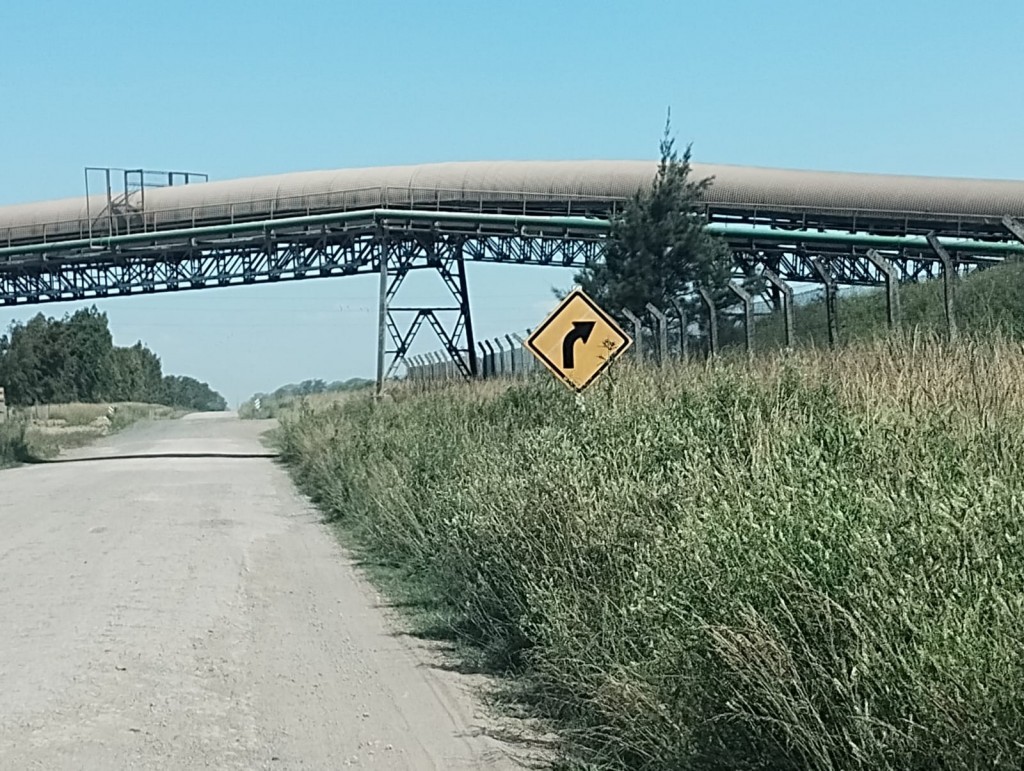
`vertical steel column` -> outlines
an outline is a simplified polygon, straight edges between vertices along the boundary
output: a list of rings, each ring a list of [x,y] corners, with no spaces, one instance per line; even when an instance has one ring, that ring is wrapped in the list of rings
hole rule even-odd
[[[895,266],[874,249],[869,249],[866,253],[867,258],[885,277],[887,318],[887,323],[890,330],[896,330],[900,325],[900,317],[901,317],[898,286],[898,273]]]
[[[478,365],[476,357],[475,340],[470,306],[468,285],[467,281],[464,256],[463,242],[460,241],[457,248],[457,255],[456,260],[459,273],[459,281],[461,312],[464,320],[464,332],[466,339],[469,372],[471,377],[476,377]]]
[[[644,355],[643,343],[642,339],[643,333],[642,323],[639,318],[628,309],[624,307],[620,312],[632,323],[634,334],[634,355],[637,361],[643,361]]]
[[[668,357],[668,316],[652,303],[647,303],[646,308],[656,320],[658,328],[658,362],[661,367],[666,365]]]
[[[751,356],[753,352],[753,333],[754,329],[753,298],[747,291],[735,282],[730,281],[728,287],[742,301],[744,308],[744,328],[745,350],[748,356]]]
[[[825,303],[828,338],[830,348],[835,348],[838,342],[837,297],[837,289],[834,277],[826,264],[819,258],[814,258],[811,263],[818,274],[825,288]]]
[[[711,357],[717,356],[719,346],[717,322],[717,311],[713,297],[709,291],[703,287],[699,287],[700,296],[706,307],[708,316],[709,332],[709,352]]]
[[[108,235],[112,236],[116,234],[114,227],[113,204],[111,177],[111,169],[105,169],[107,204],[108,226]]]
[[[785,343],[787,348],[793,347],[794,341],[794,294],[792,288],[786,283],[771,269],[765,268],[761,274],[769,283],[779,291],[783,299],[783,312]]]
[[[375,394],[378,398],[382,395],[386,371],[386,347],[388,315],[388,273],[387,269],[388,253],[388,237],[386,232],[378,228],[377,237],[379,252],[379,289],[378,332],[377,373]]]
[[[949,340],[955,340],[957,336],[957,329],[954,310],[954,290],[955,268],[954,260],[946,249],[938,240],[935,233],[931,232],[925,236],[930,246],[942,263],[943,276],[944,309],[947,326],[947,332]]]

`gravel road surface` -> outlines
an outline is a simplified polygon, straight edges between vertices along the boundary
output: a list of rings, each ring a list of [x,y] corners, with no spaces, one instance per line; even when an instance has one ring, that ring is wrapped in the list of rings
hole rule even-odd
[[[284,470],[267,458],[173,456],[200,453],[240,455],[266,453],[258,434],[268,426],[218,415],[143,425],[68,456],[72,462],[32,466],[0,472],[0,769],[340,769],[491,769],[520,767],[513,748],[491,737],[484,711],[473,697],[473,682],[436,666],[437,654],[401,632],[401,625],[292,486]]]

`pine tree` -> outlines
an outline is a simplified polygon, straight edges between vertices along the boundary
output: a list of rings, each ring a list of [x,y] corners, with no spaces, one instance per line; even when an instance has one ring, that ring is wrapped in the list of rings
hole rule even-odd
[[[732,262],[727,243],[705,231],[706,220],[701,211],[701,202],[714,178],[691,179],[691,145],[687,146],[681,157],[676,151],[669,115],[660,145],[661,160],[652,185],[637,192],[613,221],[604,261],[586,267],[576,275],[576,283],[604,307],[616,315],[623,307],[642,317],[648,302],[669,311],[674,300],[687,307],[690,318],[698,317],[694,290],[699,284],[721,297],[729,280]]]

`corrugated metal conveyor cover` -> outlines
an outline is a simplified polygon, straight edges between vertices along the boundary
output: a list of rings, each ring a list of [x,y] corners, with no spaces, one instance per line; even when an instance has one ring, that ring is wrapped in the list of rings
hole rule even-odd
[[[383,205],[427,206],[436,202],[522,201],[619,200],[627,198],[652,179],[658,165],[651,161],[524,161],[462,162],[294,173],[146,190],[146,214],[155,217],[159,227],[189,226],[194,212],[200,212],[204,221],[239,216],[275,215],[308,210],[373,208]],[[1024,182],[803,171],[722,165],[694,164],[695,177],[712,176],[716,178],[708,198],[713,205],[741,210],[754,208],[829,213],[889,213],[893,215],[933,214],[979,220],[1024,215]],[[87,214],[84,197],[0,208],[0,241],[24,237],[47,226],[47,238],[64,232],[77,234]],[[95,219],[104,208],[105,198],[96,196],[89,208]]]
[[[790,208],[824,212],[833,211],[885,212],[903,214],[935,214],[976,218],[1000,217],[1005,214],[1017,216],[1024,213],[1024,182],[1018,181],[805,171],[729,166],[695,166],[695,171],[702,176],[712,174],[717,178],[708,199],[713,202],[758,205],[780,209]]]

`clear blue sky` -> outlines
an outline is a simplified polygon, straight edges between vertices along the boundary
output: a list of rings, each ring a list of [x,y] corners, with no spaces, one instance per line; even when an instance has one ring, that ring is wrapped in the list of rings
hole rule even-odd
[[[373,2],[88,2],[11,0],[0,5],[0,205],[82,194],[84,165],[201,170],[218,179],[300,170],[452,160],[654,158],[666,108],[671,104],[677,135],[702,161],[802,168],[1024,179],[1024,4],[1020,0],[838,3],[789,0],[704,3],[675,1]],[[121,345],[141,339],[162,357],[166,371],[206,379],[232,402],[288,381],[373,375],[376,283],[369,276],[100,302]],[[571,280],[563,270],[474,265],[470,278],[479,334],[490,335],[531,327],[551,304],[550,286]],[[57,315],[78,307],[70,304],[0,310],[0,326],[42,311]]]

